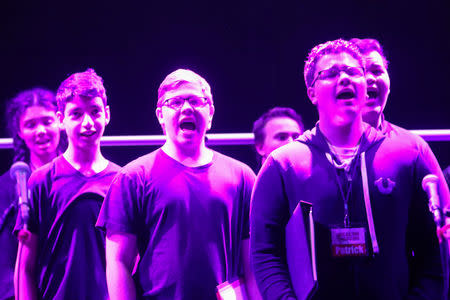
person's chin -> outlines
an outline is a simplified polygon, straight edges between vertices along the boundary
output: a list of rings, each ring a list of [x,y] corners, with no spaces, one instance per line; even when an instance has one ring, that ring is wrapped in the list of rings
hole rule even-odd
[[[362,112],[363,116],[367,116],[369,117],[374,116],[378,116],[381,112],[381,106],[379,105],[367,106],[367,105],[363,107]]]
[[[93,138],[87,138],[79,139],[77,142],[77,143],[80,147],[81,148],[88,148],[95,147],[100,143],[100,139],[99,138],[95,138],[91,137]]]

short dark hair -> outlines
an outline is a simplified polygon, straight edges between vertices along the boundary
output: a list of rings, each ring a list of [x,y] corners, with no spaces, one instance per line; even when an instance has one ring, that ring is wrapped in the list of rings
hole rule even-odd
[[[58,89],[56,97],[59,111],[63,113],[67,102],[71,101],[75,95],[94,98],[95,97],[100,97],[103,101],[103,103],[106,107],[107,103],[106,91],[103,84],[103,79],[97,75],[94,69],[90,68],[86,70],[87,71],[72,74],[66,79],[62,82]]]
[[[368,54],[369,52],[376,51],[379,53],[383,61],[384,66],[387,70],[388,68],[388,61],[384,53],[384,51],[381,45],[378,40],[370,38],[361,39],[357,38],[354,38],[349,41],[354,44],[359,48],[360,52],[364,55]]]
[[[297,122],[301,131],[303,132],[304,128],[301,117],[294,109],[287,107],[274,107],[266,112],[262,115],[254,122],[253,126],[254,142],[255,146],[263,145],[265,138],[265,134],[264,129],[266,124],[272,119],[279,117],[287,117]]]

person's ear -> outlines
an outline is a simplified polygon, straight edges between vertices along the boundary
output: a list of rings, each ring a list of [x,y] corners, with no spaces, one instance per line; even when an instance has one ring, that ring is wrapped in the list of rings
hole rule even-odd
[[[212,126],[212,122],[215,110],[215,108],[213,104],[210,104],[209,117],[208,119],[207,130],[210,130]]]
[[[109,105],[106,105],[105,108],[105,114],[106,124],[109,124],[111,116],[110,113],[110,109]]]
[[[64,115],[61,111],[57,111],[56,113],[56,117],[57,117],[60,129],[61,130],[65,130],[64,124],[63,120],[64,122]]]
[[[258,154],[263,157],[265,156],[265,151],[263,149],[262,145],[255,145],[255,148]]]
[[[313,87],[308,87],[307,92],[308,97],[313,105],[317,105],[317,99],[315,91],[315,88]]]
[[[163,115],[162,107],[157,107],[155,111],[155,113],[157,117],[159,124],[160,124],[164,134],[166,133],[165,131],[165,127]]]

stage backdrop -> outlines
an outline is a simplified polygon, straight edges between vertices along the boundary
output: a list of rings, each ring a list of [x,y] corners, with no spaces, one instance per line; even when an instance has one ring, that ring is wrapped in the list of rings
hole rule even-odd
[[[161,134],[160,129],[154,114],[157,87],[165,75],[177,68],[190,68],[205,77],[212,86],[216,110],[211,132],[250,132],[254,121],[261,113],[274,106],[291,106],[302,115],[307,128],[313,127],[317,119],[317,113],[307,98],[302,73],[305,58],[309,50],[318,43],[337,38],[370,37],[379,39],[384,46],[390,63],[391,92],[386,111],[387,120],[409,129],[427,129],[450,128],[449,108],[450,56],[450,6],[448,1],[360,1],[269,1],[263,0],[217,1],[8,1],[3,0],[0,6],[0,98],[4,115],[4,102],[21,90],[36,86],[43,86],[55,90],[66,75],[93,67],[104,79],[113,118],[105,133],[109,135]],[[153,149],[149,147],[105,149],[107,157],[121,165]],[[251,147],[223,146],[219,150],[240,159],[257,168]],[[450,164],[450,142],[431,143],[442,167]],[[0,150],[0,171],[5,171],[10,163],[11,151]],[[0,136],[7,137],[3,115]]]

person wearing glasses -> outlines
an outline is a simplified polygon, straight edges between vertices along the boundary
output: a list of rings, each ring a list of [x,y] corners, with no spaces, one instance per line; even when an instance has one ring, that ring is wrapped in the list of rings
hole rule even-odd
[[[363,108],[363,120],[381,132],[389,138],[403,141],[407,141],[416,147],[423,157],[423,159],[429,166],[432,171],[439,179],[439,194],[441,202],[441,207],[444,212],[450,211],[449,202],[450,204],[450,193],[443,173],[436,158],[428,144],[420,137],[405,129],[388,122],[385,118],[383,112],[387,102],[390,91],[390,79],[388,71],[388,61],[381,45],[376,39],[367,38],[363,39],[354,38],[349,41],[354,43],[359,49],[365,59],[366,63],[367,99]],[[447,222],[450,226],[450,218]]]
[[[255,141],[254,143],[256,152],[258,153],[258,158],[261,165],[263,164],[270,153],[274,150],[294,140],[300,136],[304,129],[301,117],[292,108],[284,107],[274,107],[262,115],[253,123],[253,132]]]
[[[107,282],[111,299],[215,299],[230,291],[240,296],[247,289],[251,294],[249,270],[249,214],[250,198],[255,176],[252,170],[245,164],[210,149],[205,144],[206,133],[211,127],[215,110],[210,86],[204,78],[190,70],[180,69],[168,74],[159,87],[156,115],[167,140],[162,147],[126,165],[113,181],[100,213],[97,225],[106,231]],[[138,256],[136,271],[132,273]]]
[[[301,236],[285,236],[287,225],[300,200],[312,203],[314,226],[317,275],[317,285],[311,299],[443,299],[443,274],[435,223],[429,210],[427,198],[420,186],[423,177],[430,172],[419,156],[417,149],[406,143],[390,140],[362,120],[362,109],[366,98],[367,88],[363,58],[357,47],[352,43],[340,39],[317,45],[311,51],[304,66],[304,74],[309,100],[318,108],[319,122],[311,131],[307,131],[295,141],[272,152],[256,178],[252,199],[251,222],[251,259],[256,280],[264,299],[295,299],[299,282],[291,282],[291,275],[287,261],[286,239],[301,240]],[[291,269],[293,275],[304,270]],[[307,252],[300,252],[300,258],[307,256]]]

